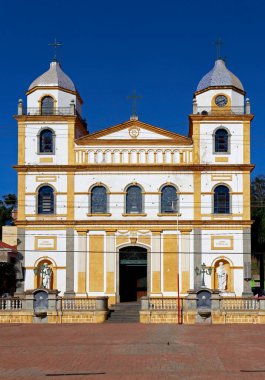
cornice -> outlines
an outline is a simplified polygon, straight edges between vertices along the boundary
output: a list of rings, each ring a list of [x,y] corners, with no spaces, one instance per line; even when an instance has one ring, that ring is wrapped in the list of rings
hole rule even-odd
[[[244,95],[247,93],[243,90],[241,90],[234,86],[208,86],[208,87],[198,91],[195,91],[194,94],[196,96],[207,91],[214,90],[220,90],[220,91],[224,89],[230,89],[235,91],[243,95]]]
[[[227,113],[220,110],[220,112],[215,112],[214,114],[210,115],[211,114],[206,115],[198,114],[190,114],[189,116],[189,120],[194,122],[195,121],[225,121],[236,120],[236,121],[240,120],[241,121],[252,121],[255,115],[251,114],[245,114],[237,115],[233,114],[233,115]]]
[[[74,91],[67,89],[64,88],[59,86],[36,86],[26,92],[26,94],[27,96],[36,91],[37,90],[43,90],[41,89],[48,90],[50,89],[55,90],[53,89],[63,91],[71,94],[76,95],[81,104],[83,104],[83,101],[78,91]]]
[[[121,172],[122,171],[128,172],[129,171],[150,171],[154,172],[159,171],[171,171],[176,172],[180,171],[193,172],[197,171],[202,172],[221,171],[219,172],[228,171],[235,171],[250,172],[254,169],[255,165],[249,164],[178,164],[164,164],[116,164],[86,164],[82,165],[16,165],[12,167],[18,172],[87,172],[110,171],[110,172],[117,171]]]
[[[106,146],[104,145],[111,146],[109,145],[116,146],[133,146],[137,145],[146,146],[172,146],[188,146],[192,147],[192,140],[186,141],[188,140],[168,139],[122,139],[124,140],[118,139],[90,139],[89,136],[83,136],[87,138],[81,139],[76,139],[75,142],[77,146]]]
[[[111,225],[112,227],[124,225],[125,226],[141,226],[141,228],[149,227],[154,226],[156,229],[160,226],[175,226],[177,229],[177,226],[215,226],[215,225],[222,226],[242,226],[249,227],[255,222],[251,220],[178,220],[178,224],[176,219],[174,220],[163,220],[165,221],[159,219],[155,220],[154,219],[150,220],[112,220],[114,219],[108,221],[104,220],[52,220],[48,220],[50,226],[56,225],[65,226],[86,226],[88,227],[107,226]],[[32,226],[43,225],[47,226],[47,220],[16,220],[16,226]]]

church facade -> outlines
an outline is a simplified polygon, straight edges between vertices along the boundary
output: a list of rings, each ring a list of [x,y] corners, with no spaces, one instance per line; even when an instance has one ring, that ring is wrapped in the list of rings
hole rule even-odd
[[[18,124],[18,164],[16,168],[18,175],[18,249],[23,257],[24,278],[18,292],[43,286],[42,268],[50,268],[49,288],[60,290],[60,295],[83,297],[109,296],[109,303],[138,300],[143,295],[167,297],[185,296],[189,289],[198,289],[201,285],[201,275],[196,274],[203,264],[212,269],[211,275],[205,275],[205,285],[211,289],[221,288],[218,273],[220,267],[225,268],[222,289],[224,295],[250,294],[250,263],[251,259],[250,236],[251,225],[250,210],[250,174],[253,168],[250,162],[250,124],[253,116],[250,112],[250,105],[240,80],[228,70],[224,61],[218,58],[212,70],[201,79],[193,98],[192,112],[189,116],[189,134],[185,136],[142,122],[135,114],[126,122],[92,133],[87,132],[86,124],[82,117],[82,100],[72,81],[63,71],[59,63],[53,60],[49,70],[35,80],[28,88],[26,108],[19,100],[17,120]]]

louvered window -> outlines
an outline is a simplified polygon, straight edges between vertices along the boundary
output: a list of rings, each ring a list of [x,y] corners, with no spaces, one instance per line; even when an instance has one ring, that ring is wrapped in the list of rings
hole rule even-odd
[[[40,153],[53,153],[54,151],[54,137],[53,132],[49,129],[45,129],[41,131],[39,137],[39,149]]]
[[[229,190],[226,186],[222,185],[220,185],[216,187],[214,191],[214,213],[217,214],[229,214],[230,212],[230,197]]]
[[[221,152],[225,153],[228,152],[228,134],[227,130],[223,129],[218,129],[215,133],[215,151],[216,153]]]
[[[41,214],[53,214],[54,212],[54,191],[52,187],[48,186],[44,186],[40,188],[38,194],[38,213]]]

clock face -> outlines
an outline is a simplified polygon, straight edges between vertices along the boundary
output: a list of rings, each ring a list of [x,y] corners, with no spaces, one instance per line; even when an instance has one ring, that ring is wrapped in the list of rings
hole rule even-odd
[[[216,97],[215,100],[215,104],[219,107],[223,107],[227,105],[228,101],[227,97],[223,95],[220,95]]]

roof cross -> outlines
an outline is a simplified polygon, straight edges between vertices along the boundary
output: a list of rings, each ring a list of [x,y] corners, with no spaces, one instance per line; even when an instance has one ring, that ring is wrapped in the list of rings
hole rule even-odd
[[[133,95],[127,96],[129,97],[127,98],[132,100],[132,117],[137,117],[137,100],[139,100],[143,97],[139,95],[137,95],[137,94],[135,90],[134,90],[132,94]]]
[[[218,38],[215,42],[216,47],[216,51],[217,59],[222,59],[221,54],[221,48],[224,43],[223,42],[221,38]]]
[[[53,47],[54,49],[54,61],[57,61],[57,48],[61,47],[63,44],[57,41],[56,38],[55,38],[53,43],[49,43],[48,45]]]

